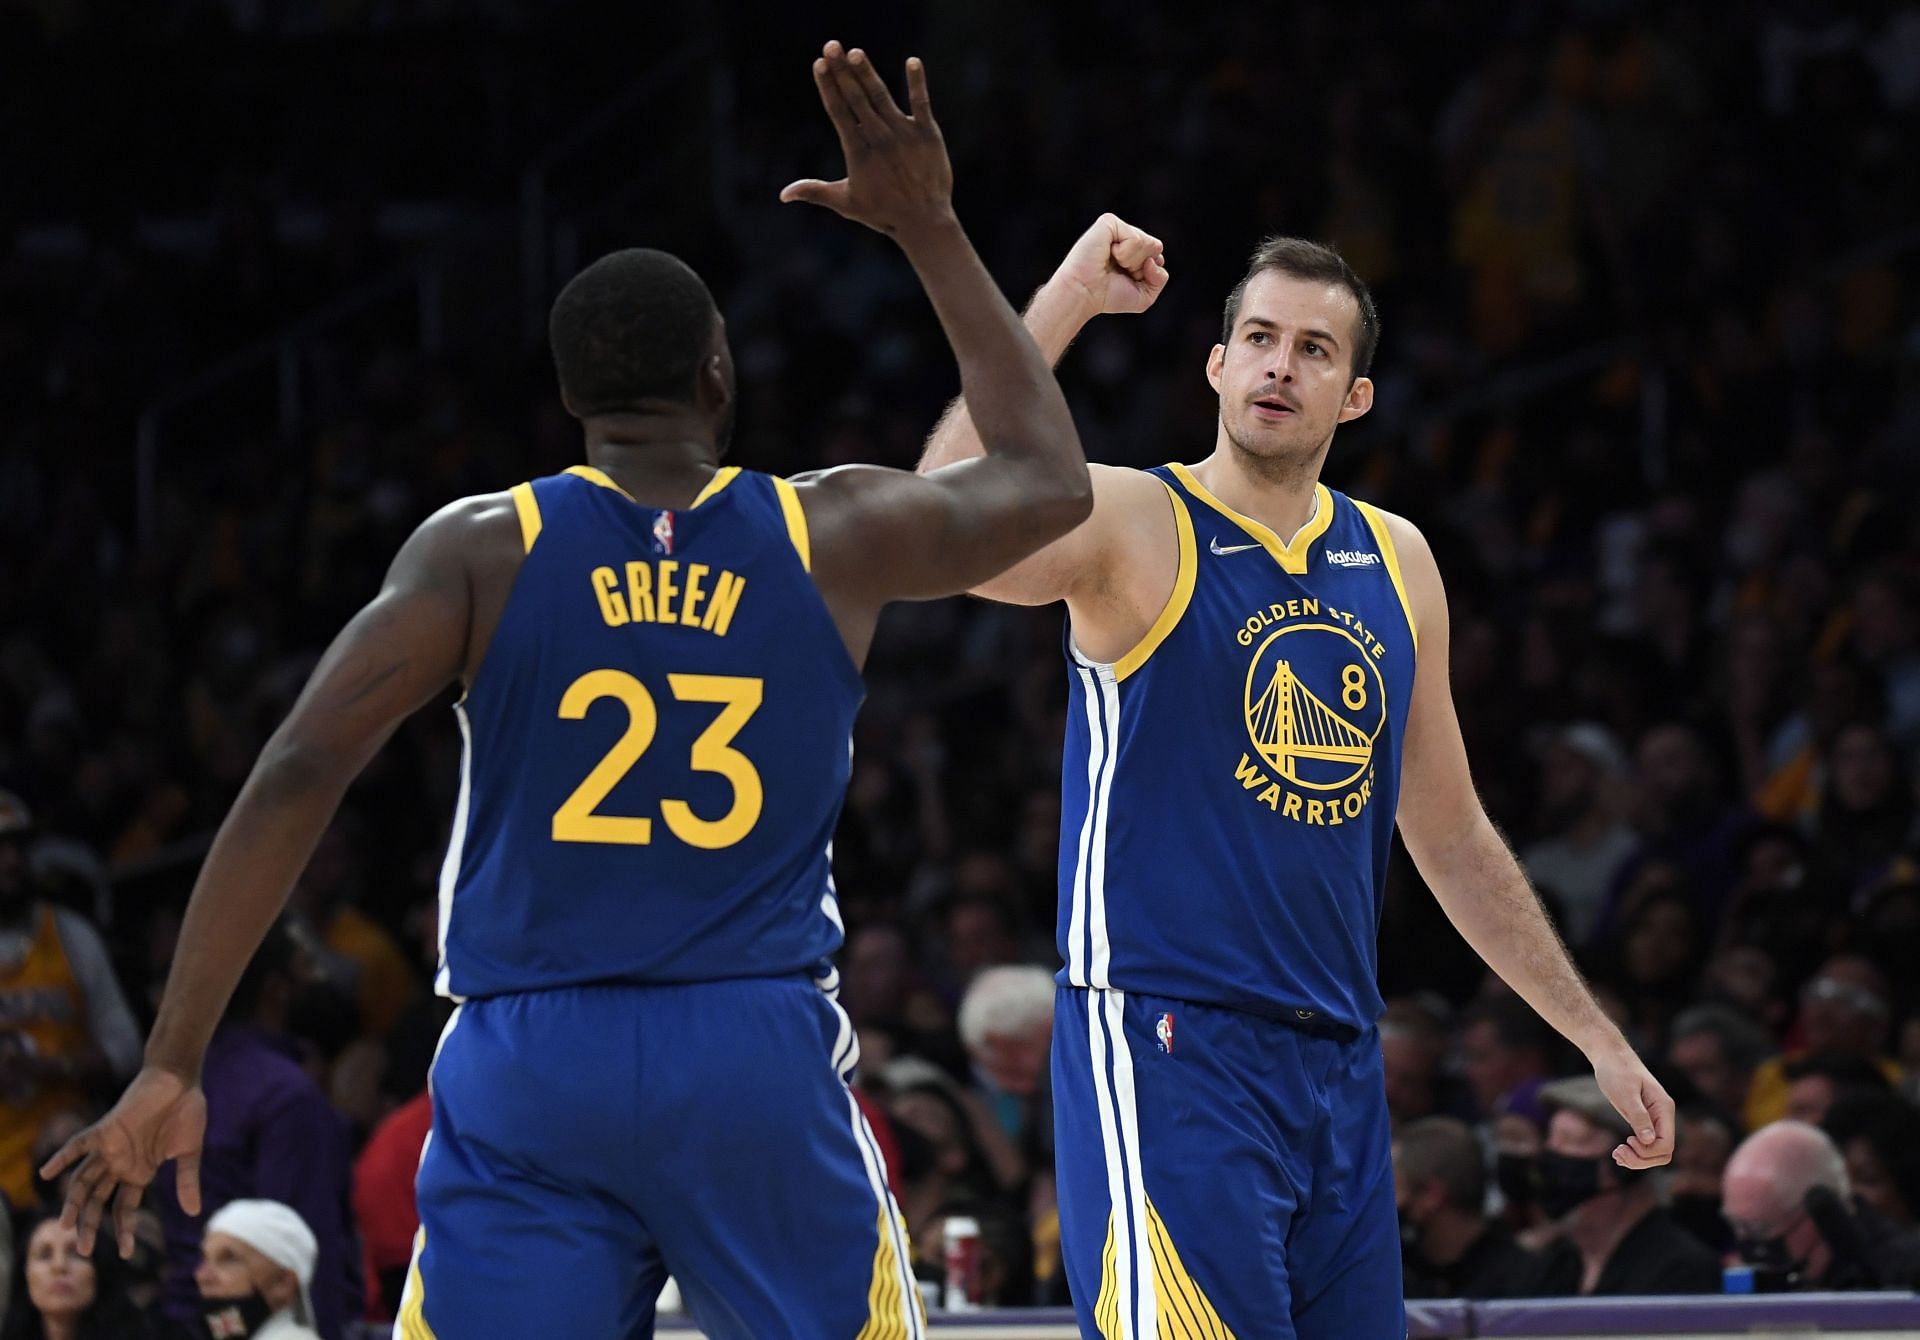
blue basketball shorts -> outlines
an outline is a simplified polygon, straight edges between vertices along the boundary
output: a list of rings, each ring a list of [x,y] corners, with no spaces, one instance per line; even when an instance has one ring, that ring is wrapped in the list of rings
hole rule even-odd
[[[651,986],[606,985],[471,1000],[458,1007],[432,1069],[433,1122],[417,1182],[421,1230],[394,1334],[407,1340],[531,1340],[565,1336],[629,1340],[653,1335],[655,1298],[670,1273],[698,1325],[710,1337],[923,1338],[925,1327],[902,1219],[888,1191],[881,1155],[845,1081],[858,1051],[846,1014],[805,977]]]
[[[1377,1030],[1350,1039],[1310,1032],[1238,1011],[1118,991],[1061,987],[1057,997],[1053,1044],[1056,1156],[1063,1257],[1082,1333],[1111,1340],[1402,1340],[1406,1332],[1389,1124]]]

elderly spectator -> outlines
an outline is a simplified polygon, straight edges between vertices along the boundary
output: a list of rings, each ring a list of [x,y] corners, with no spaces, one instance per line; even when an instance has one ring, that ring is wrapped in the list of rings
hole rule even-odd
[[[1884,1094],[1845,1098],[1832,1105],[1822,1126],[1844,1156],[1850,1185],[1856,1198],[1900,1228],[1909,1229],[1920,1223],[1920,1111],[1894,1096]]]
[[[1583,721],[1563,728],[1545,751],[1539,806],[1539,831],[1544,835],[1522,851],[1522,861],[1533,881],[1557,894],[1564,919],[1561,932],[1571,945],[1586,943],[1618,870],[1636,848],[1636,837],[1621,817],[1615,792],[1626,770],[1626,757],[1615,736],[1597,724]]]
[[[1625,1171],[1613,1162],[1611,1152],[1632,1132],[1590,1075],[1556,1081],[1542,1088],[1541,1100],[1551,1112],[1545,1149],[1540,1157],[1541,1202],[1547,1213],[1559,1223],[1570,1250],[1561,1253],[1551,1292],[1593,1295],[1716,1293],[1721,1289],[1721,1266],[1712,1252],[1670,1219],[1651,1175]]]
[[[38,896],[26,859],[34,822],[25,804],[14,793],[0,790],[0,1188],[16,1211],[29,1209],[37,1198],[31,1154],[44,1123],[62,1110],[85,1105],[91,1092],[127,1080],[138,1066],[143,1048],[139,1031],[115,977],[100,935],[85,919]]]
[[[1667,1053],[1668,1063],[1687,1077],[1699,1094],[1728,1117],[1737,1120],[1743,1113],[1755,1070],[1775,1049],[1766,1031],[1746,1015],[1726,1004],[1710,1003],[1681,1012],[1673,1021]]]
[[[1405,1256],[1405,1288],[1409,1298],[1464,1298],[1491,1299],[1528,1296],[1540,1289],[1542,1261],[1516,1243],[1508,1226],[1485,1215],[1487,1185],[1485,1154],[1472,1129],[1456,1118],[1430,1117],[1401,1126],[1392,1145],[1397,1204]]]
[[[1010,1139],[1019,1141],[1034,1133],[1036,1120],[1044,1116],[1055,992],[1052,974],[1032,965],[1010,965],[984,969],[972,980],[957,1012],[961,1039],[972,1065],[974,1080],[988,1100],[998,1124]]]
[[[1791,1082],[1786,1071],[1790,1063],[1817,1054],[1859,1057],[1873,1062],[1894,1086],[1899,1084],[1904,1074],[1898,1064],[1881,1054],[1889,1028],[1890,999],[1886,980],[1871,962],[1855,954],[1831,957],[1801,989],[1798,1029],[1803,1045],[1801,1050],[1768,1060],[1755,1073],[1745,1107],[1747,1129],[1756,1130],[1787,1114]]]
[[[1920,1281],[1920,1233],[1899,1231],[1877,1212],[1853,1200],[1844,1159],[1832,1140],[1817,1127],[1784,1119],[1750,1135],[1733,1154],[1724,1173],[1723,1214],[1734,1230],[1742,1259],[1788,1288],[1829,1289],[1889,1287],[1910,1288]]]
[[[80,1254],[75,1230],[62,1225],[58,1218],[48,1217],[31,1221],[23,1237],[26,1248],[14,1274],[25,1283],[24,1297],[17,1296],[8,1312],[3,1340],[144,1340],[153,1330],[130,1299],[125,1274],[117,1253],[110,1249]]]
[[[319,1247],[310,1229],[291,1207],[268,1200],[241,1200],[228,1203],[209,1220],[195,1280],[202,1300],[206,1327],[214,1337],[254,1340],[318,1340],[309,1293]]]
[[[239,984],[207,1053],[202,1079],[207,1105],[206,1137],[200,1174],[204,1209],[211,1212],[236,1199],[269,1199],[292,1207],[318,1239],[318,1256],[311,1283],[316,1329],[327,1340],[338,1340],[348,1318],[359,1314],[365,1302],[350,1206],[350,1132],[302,1066],[287,1035],[287,1020],[307,971],[306,953],[284,922],[272,928]],[[195,1324],[202,1313],[193,1275],[200,1261],[204,1222],[185,1215],[172,1192],[173,1169],[171,1164],[161,1174],[169,1256],[173,1264],[163,1303],[169,1317],[181,1325]]]
[[[1460,1037],[1465,1071],[1479,1114],[1490,1119],[1500,1110],[1502,1100],[1521,1085],[1549,1076],[1547,1059],[1551,1036],[1546,1024],[1519,998],[1504,994],[1480,1002],[1465,1014]]]

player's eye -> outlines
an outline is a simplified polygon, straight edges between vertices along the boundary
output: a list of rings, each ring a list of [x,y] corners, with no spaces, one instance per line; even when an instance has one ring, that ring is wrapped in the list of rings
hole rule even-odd
[[[1324,349],[1316,342],[1312,341],[1308,341],[1303,347],[1307,353],[1317,356],[1324,353]]]
[[[1248,338],[1250,342],[1257,343],[1263,343],[1270,342],[1271,337],[1265,331],[1254,331],[1249,334]]]

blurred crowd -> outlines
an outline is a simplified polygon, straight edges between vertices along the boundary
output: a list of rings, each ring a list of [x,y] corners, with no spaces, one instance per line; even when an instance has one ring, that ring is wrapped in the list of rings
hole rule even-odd
[[[1172,285],[1152,314],[1090,328],[1061,370],[1090,452],[1117,464],[1200,458],[1214,431],[1202,366],[1225,294],[1260,235],[1284,230],[1334,241],[1374,287],[1385,322],[1375,411],[1336,440],[1328,482],[1411,517],[1428,534],[1450,587],[1454,690],[1478,784],[1604,1002],[1680,1102],[1679,1152],[1670,1172],[1624,1177],[1606,1157],[1620,1131],[1580,1064],[1459,942],[1403,854],[1392,865],[1380,946],[1382,1025],[1410,1296],[1719,1291],[1728,1275],[1756,1288],[1920,1285],[1920,175],[1920,4],[1769,2],[1743,8],[1425,0],[1400,6],[1130,15],[1089,44],[1065,9],[1006,4],[897,6],[857,40],[927,54],[965,223],[1017,299],[1098,211],[1111,208],[1167,239]],[[8,1335],[203,1334],[206,1296],[289,1312],[302,1283],[321,1336],[397,1306],[415,1228],[410,1181],[429,1119],[424,1080],[445,1007],[430,996],[434,883],[453,805],[459,741],[447,711],[406,725],[353,790],[229,1011],[209,1059],[208,1208],[268,1201],[297,1216],[307,1246],[271,1211],[247,1259],[156,1185],[128,1261],[78,1259],[34,1167],[110,1099],[137,1063],[198,857],[331,633],[373,592],[400,539],[443,501],[570,465],[579,450],[540,349],[414,345],[411,328],[319,343],[320,391],[293,432],[251,402],[177,433],[161,463],[150,536],[133,526],[133,412],[187,348],[230,347],[392,260],[399,243],[361,248],[369,185],[337,170],[301,185],[329,225],[310,245],[261,228],[288,179],[264,167],[208,182],[213,247],[156,258],[90,194],[76,263],[35,260],[25,205],[0,215],[0,1184],[15,1212]],[[951,1216],[976,1221],[989,1302],[1060,1300],[1047,1073],[1064,683],[1060,613],[953,601],[893,609],[876,640],[835,867],[848,934],[841,989],[864,1049],[858,1084],[929,1279]],[[777,186],[835,161],[801,67],[822,37],[803,14],[723,17],[714,49],[733,94],[713,228],[692,228],[670,198],[584,230],[586,251],[673,237],[710,278],[728,318],[743,389],[735,458],[776,473],[857,460],[910,465],[954,378],[909,271],[877,238],[771,201]],[[377,69],[385,6],[310,6],[327,47]],[[11,33],[85,54],[91,5],[0,5]],[[232,44],[315,42],[309,31],[261,33],[255,6],[171,4]],[[463,39],[509,47],[543,22],[502,4]],[[369,141],[369,180],[395,169]]]

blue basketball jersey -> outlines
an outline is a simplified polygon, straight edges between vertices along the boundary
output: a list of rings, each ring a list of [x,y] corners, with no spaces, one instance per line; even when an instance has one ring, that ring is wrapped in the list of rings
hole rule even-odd
[[[527,553],[483,662],[457,712],[465,741],[460,798],[441,878],[439,991],[459,999],[594,983],[672,983],[811,971],[842,942],[829,868],[829,847],[850,771],[851,731],[864,686],[810,573],[806,520],[790,483],[727,467],[685,511],[642,506],[602,473],[584,465],[513,489]]]
[[[1166,486],[1176,522],[1179,563],[1174,593],[1148,636],[1119,662],[1098,665],[1079,654],[1068,632],[1071,694],[1063,773],[1058,941],[1065,985],[1135,991],[1363,1031],[1383,1009],[1376,982],[1377,931],[1397,801],[1401,748],[1414,674],[1416,637],[1395,551],[1379,512],[1319,485],[1314,517],[1290,544],[1214,498],[1184,466],[1152,470]]]

